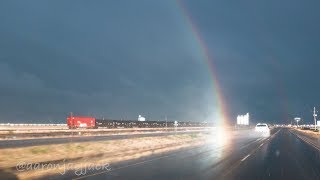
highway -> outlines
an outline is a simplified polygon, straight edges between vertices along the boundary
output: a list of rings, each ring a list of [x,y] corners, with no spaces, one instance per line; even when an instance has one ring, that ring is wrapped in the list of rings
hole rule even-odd
[[[209,130],[196,130],[192,131],[180,131],[174,132],[176,131],[160,132],[145,133],[137,134],[118,134],[112,135],[90,136],[74,136],[54,138],[37,138],[31,139],[9,140],[0,140],[0,149],[7,148],[12,148],[25,147],[42,145],[61,144],[67,143],[84,142],[105,141],[110,140],[114,140],[127,139],[134,138],[149,137],[164,136],[178,134],[189,134],[202,132],[206,132]]]
[[[94,171],[88,172],[83,176],[73,176],[72,179],[160,179],[221,179],[225,180],[242,179],[248,180],[265,179],[295,179],[299,180],[306,179],[320,179],[320,155],[319,150],[303,141],[290,131],[293,131],[285,128],[273,130],[270,136],[266,137],[238,135],[230,138],[226,138],[225,142],[221,142],[215,141],[200,147],[186,149],[165,154],[150,157],[133,161],[125,162],[118,164],[111,164],[111,171]],[[61,178],[61,176],[56,177],[50,179]]]

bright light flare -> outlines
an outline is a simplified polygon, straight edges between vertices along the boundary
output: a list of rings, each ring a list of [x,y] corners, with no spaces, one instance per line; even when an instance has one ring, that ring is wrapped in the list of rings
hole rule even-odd
[[[225,145],[229,142],[230,138],[230,132],[229,132],[223,127],[215,127],[214,129],[213,127],[211,134],[210,139],[208,139],[208,141],[209,143],[217,146],[221,146]]]

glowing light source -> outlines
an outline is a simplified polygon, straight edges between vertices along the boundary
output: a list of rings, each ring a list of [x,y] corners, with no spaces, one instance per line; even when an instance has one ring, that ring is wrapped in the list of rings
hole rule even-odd
[[[144,117],[140,115],[138,117],[138,121],[145,121],[145,117]]]
[[[249,125],[249,113],[248,113],[244,115],[238,115],[237,118],[237,125]]]

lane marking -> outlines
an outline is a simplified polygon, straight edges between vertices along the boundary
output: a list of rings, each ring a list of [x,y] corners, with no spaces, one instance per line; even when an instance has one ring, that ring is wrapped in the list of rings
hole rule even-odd
[[[261,147],[262,146],[259,146],[257,147],[251,151],[248,157],[244,158],[241,160],[236,161],[227,171],[228,172],[225,172],[222,176],[224,177],[231,173],[234,169],[238,167],[243,161],[251,155],[255,154]],[[279,130],[272,135],[267,139],[264,139],[266,140],[262,143],[269,141],[267,140],[271,140],[268,142],[270,143],[272,139],[276,137],[276,136],[282,129],[280,128]]]
[[[242,161],[246,160],[251,154],[249,154],[242,159],[240,160]]]
[[[263,146],[264,143],[262,143],[259,147]]]
[[[240,150],[245,148],[259,141],[263,140],[263,138],[259,138],[241,147]]]

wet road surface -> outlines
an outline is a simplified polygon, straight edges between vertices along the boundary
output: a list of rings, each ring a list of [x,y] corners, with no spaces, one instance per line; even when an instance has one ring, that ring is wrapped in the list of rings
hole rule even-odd
[[[292,133],[290,129],[282,128],[284,129],[274,129],[269,137],[245,134],[239,134],[228,138],[225,135],[225,140],[215,141],[204,146],[182,150],[125,163],[110,165],[111,171],[87,172],[85,176],[74,176],[73,179],[160,179],[222,179],[226,180],[241,179],[249,180],[264,179],[295,179],[299,180],[306,179],[320,179],[320,151],[305,142]]]

